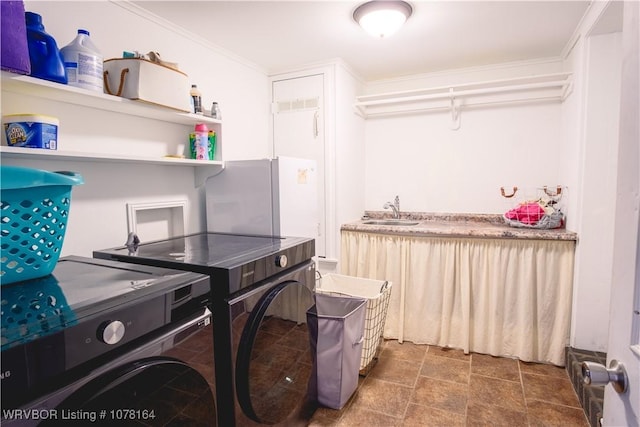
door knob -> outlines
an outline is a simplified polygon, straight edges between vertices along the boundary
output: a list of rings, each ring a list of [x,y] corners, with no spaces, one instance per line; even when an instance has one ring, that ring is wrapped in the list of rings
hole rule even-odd
[[[587,385],[604,385],[611,383],[615,391],[619,393],[626,393],[628,386],[628,377],[624,365],[616,360],[611,360],[608,368],[601,364],[593,362],[583,362],[582,367],[583,383]]]

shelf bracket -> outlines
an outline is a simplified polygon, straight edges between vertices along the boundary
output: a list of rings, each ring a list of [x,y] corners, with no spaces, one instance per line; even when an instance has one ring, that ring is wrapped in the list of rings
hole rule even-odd
[[[450,130],[458,130],[460,127],[460,102],[455,98],[454,93],[454,89],[449,87],[450,103],[451,121]]]
[[[207,178],[220,174],[224,169],[224,161],[221,165],[201,166],[194,168],[194,183],[196,188],[200,187],[206,183]]]
[[[573,91],[573,80],[570,76],[562,87],[562,91],[560,99],[564,102],[571,94]]]

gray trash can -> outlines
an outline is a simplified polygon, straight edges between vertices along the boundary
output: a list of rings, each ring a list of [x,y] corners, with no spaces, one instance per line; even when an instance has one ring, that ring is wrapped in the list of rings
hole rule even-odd
[[[357,388],[366,314],[366,299],[360,298],[330,296],[321,294],[315,294],[316,304],[307,311],[307,319],[311,344],[313,367],[311,386],[311,393],[317,392],[316,398],[319,403],[327,407],[340,410],[346,403]]]

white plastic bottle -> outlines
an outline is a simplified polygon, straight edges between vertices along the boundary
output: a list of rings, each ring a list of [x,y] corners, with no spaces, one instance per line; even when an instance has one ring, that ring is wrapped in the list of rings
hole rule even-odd
[[[68,84],[74,86],[96,91],[103,92],[103,56],[95,45],[91,42],[89,31],[82,29],[78,29],[78,33],[75,39],[69,44],[61,49],[68,80]]]
[[[212,118],[220,120],[222,119],[221,112],[220,108],[217,102],[213,102],[212,105],[211,110],[211,114],[210,114]]]
[[[198,114],[203,114],[201,94],[200,90],[196,87],[198,86],[194,84],[192,84],[190,92],[192,109],[192,112]]]

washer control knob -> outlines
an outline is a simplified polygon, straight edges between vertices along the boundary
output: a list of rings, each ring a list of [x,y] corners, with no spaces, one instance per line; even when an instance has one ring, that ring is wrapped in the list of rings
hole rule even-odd
[[[114,321],[107,321],[102,323],[98,330],[97,336],[99,340],[106,344],[110,345],[114,345],[118,343],[124,336],[125,332],[125,325],[119,319]]]
[[[283,268],[287,266],[287,261],[288,263],[287,256],[285,255],[280,255],[275,257],[275,263],[276,267],[280,267]]]

